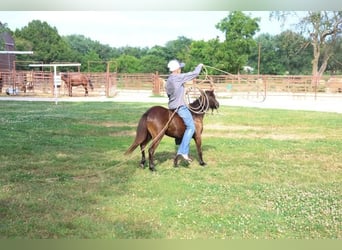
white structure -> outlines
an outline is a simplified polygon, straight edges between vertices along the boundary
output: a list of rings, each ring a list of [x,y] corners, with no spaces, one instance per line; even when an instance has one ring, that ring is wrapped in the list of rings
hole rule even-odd
[[[29,67],[53,67],[54,69],[54,84],[55,102],[56,106],[58,103],[58,95],[57,88],[60,84],[61,86],[61,76],[59,75],[57,75],[57,67],[70,67],[81,66],[81,64],[79,63],[64,63],[66,64],[60,63],[62,64],[30,64]]]
[[[243,71],[248,72],[246,73],[250,73],[254,71],[254,70],[255,69],[250,66],[243,66]]]

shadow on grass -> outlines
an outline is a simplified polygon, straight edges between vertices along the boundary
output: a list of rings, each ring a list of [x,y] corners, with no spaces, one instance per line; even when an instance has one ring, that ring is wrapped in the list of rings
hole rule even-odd
[[[154,155],[154,163],[158,171],[158,166],[167,164],[168,165],[174,167],[174,160],[176,156],[177,148],[177,146],[175,146],[174,150],[166,151],[158,151],[158,148],[156,151]],[[190,163],[183,160],[179,160],[178,165],[178,167],[181,167],[188,168],[192,165],[199,165],[199,159],[195,144],[191,148],[190,157],[193,161]],[[206,151],[215,150],[217,146],[209,145],[203,145],[202,148],[203,152],[203,156],[205,163],[205,155]],[[135,161],[136,167],[140,167],[140,165],[141,155],[139,154],[140,155],[134,159],[136,159]],[[148,160],[149,162],[148,155],[148,149],[145,150],[146,155],[146,159],[145,168],[148,168]]]

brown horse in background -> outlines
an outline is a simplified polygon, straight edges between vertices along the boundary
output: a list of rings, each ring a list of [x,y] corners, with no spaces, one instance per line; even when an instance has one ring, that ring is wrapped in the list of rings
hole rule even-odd
[[[82,85],[84,87],[85,91],[85,96],[88,96],[88,84],[92,90],[94,89],[93,84],[92,84],[90,79],[84,75],[79,73],[75,74],[67,74],[65,73],[61,75],[61,79],[64,81],[68,88],[68,92],[70,97],[72,96],[72,87],[74,86],[78,86]]]
[[[152,139],[152,145],[148,148],[149,156],[149,169],[155,172],[155,168],[153,160],[154,153],[164,135],[175,138],[177,145],[180,142],[185,131],[185,126],[181,117],[173,111],[161,106],[153,106],[144,113],[139,121],[136,133],[136,137],[132,145],[128,149],[125,154],[130,154],[140,145],[142,157],[139,165],[144,169],[146,160],[145,155],[145,147]],[[203,129],[203,118],[205,113],[196,113],[192,112],[196,130],[192,138],[195,140],[200,165],[204,165],[207,164],[203,161],[202,150],[202,141],[201,136]],[[201,96],[189,105],[196,110],[201,105],[205,104],[204,110],[213,109],[217,109],[219,105],[218,101],[217,101],[213,90],[207,90],[205,93],[207,97]],[[174,165],[178,166],[178,156],[174,160]]]

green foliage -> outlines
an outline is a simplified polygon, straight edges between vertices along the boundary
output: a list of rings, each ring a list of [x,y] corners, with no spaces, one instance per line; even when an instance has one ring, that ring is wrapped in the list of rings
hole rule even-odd
[[[216,28],[225,33],[224,51],[227,51],[223,60],[226,64],[226,70],[236,74],[247,62],[248,56],[256,46],[256,41],[252,38],[259,29],[258,23],[260,20],[260,18],[253,18],[246,16],[243,12],[239,11],[232,11],[229,15],[216,25]]]
[[[342,74],[342,36],[337,39],[335,44],[332,46],[334,47],[333,50],[334,52],[327,66],[327,70],[330,71],[331,74]]]
[[[278,54],[279,49],[276,44],[276,41],[275,37],[268,34],[262,34],[255,39],[260,47],[260,74],[283,74],[286,70],[286,66],[282,64],[278,61],[280,60]],[[250,58],[249,63],[253,68],[257,69],[257,66],[259,53],[258,49],[255,49],[252,53],[252,54]]]
[[[82,56],[88,54],[92,51],[94,51],[98,56],[100,60],[102,60],[106,61],[113,57],[114,56],[119,54],[114,52],[117,52],[109,46],[100,44],[98,41],[94,41],[82,35],[67,35],[69,36],[64,36],[63,39],[68,43],[72,50],[76,53],[80,61],[82,57]]]
[[[175,40],[167,42],[165,47],[168,52],[168,56],[166,57],[167,61],[174,59],[177,59],[181,61],[187,61],[187,54],[188,56],[190,50],[190,46],[192,42],[192,40],[183,36],[179,36],[177,40]]]
[[[126,55],[124,54],[122,55],[116,59],[116,60],[118,67],[118,72],[121,73],[135,73],[139,72],[141,67],[140,62],[137,58],[131,55]]]
[[[297,33],[288,30],[283,32],[279,35],[275,36],[277,48],[278,48],[277,55],[279,62],[279,64],[283,66],[288,74],[296,75],[297,74],[310,74],[312,65],[311,62],[312,61],[311,54],[311,50],[309,47],[309,41],[303,36]]]
[[[140,61],[141,63],[141,70],[139,70],[143,73],[153,73],[157,72],[162,73],[166,73],[167,69],[166,66],[168,62],[165,58],[152,54],[148,54],[148,55],[143,56]]]
[[[97,52],[93,50],[89,50],[82,58],[81,65],[83,71],[94,72],[105,72],[106,70],[106,64],[104,64]]]
[[[302,18],[301,16],[298,26],[300,26],[301,33],[307,36],[311,46],[312,56],[312,75],[322,75],[325,71],[331,58],[336,51],[335,45],[337,44],[342,33],[341,25],[342,25],[342,11],[308,11]],[[284,21],[293,13],[286,11],[278,11],[271,13],[274,17]]]
[[[38,20],[33,20],[26,26],[20,30],[15,30],[15,39],[22,39],[21,46],[31,46],[25,50],[32,49],[35,53],[30,58],[36,61],[40,61],[46,63],[56,62],[61,61],[66,61],[69,57],[70,48],[67,44],[61,37],[55,27],[51,27],[47,22],[42,22]]]
[[[255,39],[260,47],[260,74],[288,74],[292,75],[301,74],[309,74],[311,69],[311,52],[308,46],[308,41],[301,35],[291,31],[287,30],[278,35],[274,36],[267,34],[261,34]],[[257,69],[259,52],[257,48],[250,54],[249,63],[253,68]]]
[[[260,18],[252,18],[240,11],[232,11],[216,25],[216,28],[224,33],[225,41],[220,41],[218,37],[205,41],[196,41],[180,35],[176,40],[169,41],[163,46],[156,45],[151,48],[132,47],[128,46],[115,48],[100,43],[84,36],[75,34],[61,37],[56,29],[45,22],[34,20],[21,29],[13,32],[17,50],[33,50],[35,55],[17,55],[17,61],[54,62],[77,62],[82,64],[81,71],[102,72],[106,70],[106,62],[115,60],[119,72],[134,73],[143,72],[167,74],[167,62],[172,59],[178,59],[186,63],[185,71],[192,70],[199,62],[232,73],[236,73],[242,70],[243,66],[249,65],[256,69],[258,65],[258,45],[261,45],[260,74],[309,74],[312,70],[313,55],[312,48],[313,36],[304,36],[309,29],[318,40],[319,34],[328,34],[329,29],[341,16],[340,12],[310,12],[299,22],[305,31],[301,33],[287,30],[278,35],[261,34],[255,37],[256,33],[259,29]],[[340,72],[342,50],[340,32],[335,32],[334,35],[327,35],[319,47],[318,65],[326,66],[329,71],[336,73]],[[272,12],[274,17],[285,18],[288,12]],[[208,74],[221,74],[221,72],[209,70]],[[10,32],[6,25],[1,29]],[[19,69],[28,69],[21,65]],[[313,30],[317,25],[317,31]]]

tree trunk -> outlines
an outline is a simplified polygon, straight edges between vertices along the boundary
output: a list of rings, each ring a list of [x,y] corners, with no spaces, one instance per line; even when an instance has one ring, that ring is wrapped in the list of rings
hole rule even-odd
[[[330,55],[326,55],[328,56],[325,56],[323,61],[320,67],[318,72],[319,76],[322,76],[326,69],[328,64],[328,61],[331,56]]]
[[[318,74],[318,66],[319,56],[316,57],[315,55],[312,61],[312,75],[315,76]]]
[[[317,83],[318,79],[320,76],[318,72],[318,68],[320,53],[320,47],[318,41],[317,34],[312,37],[313,40],[311,44],[312,44],[313,48],[313,52],[312,69],[312,83],[311,81],[312,86],[315,86]]]

